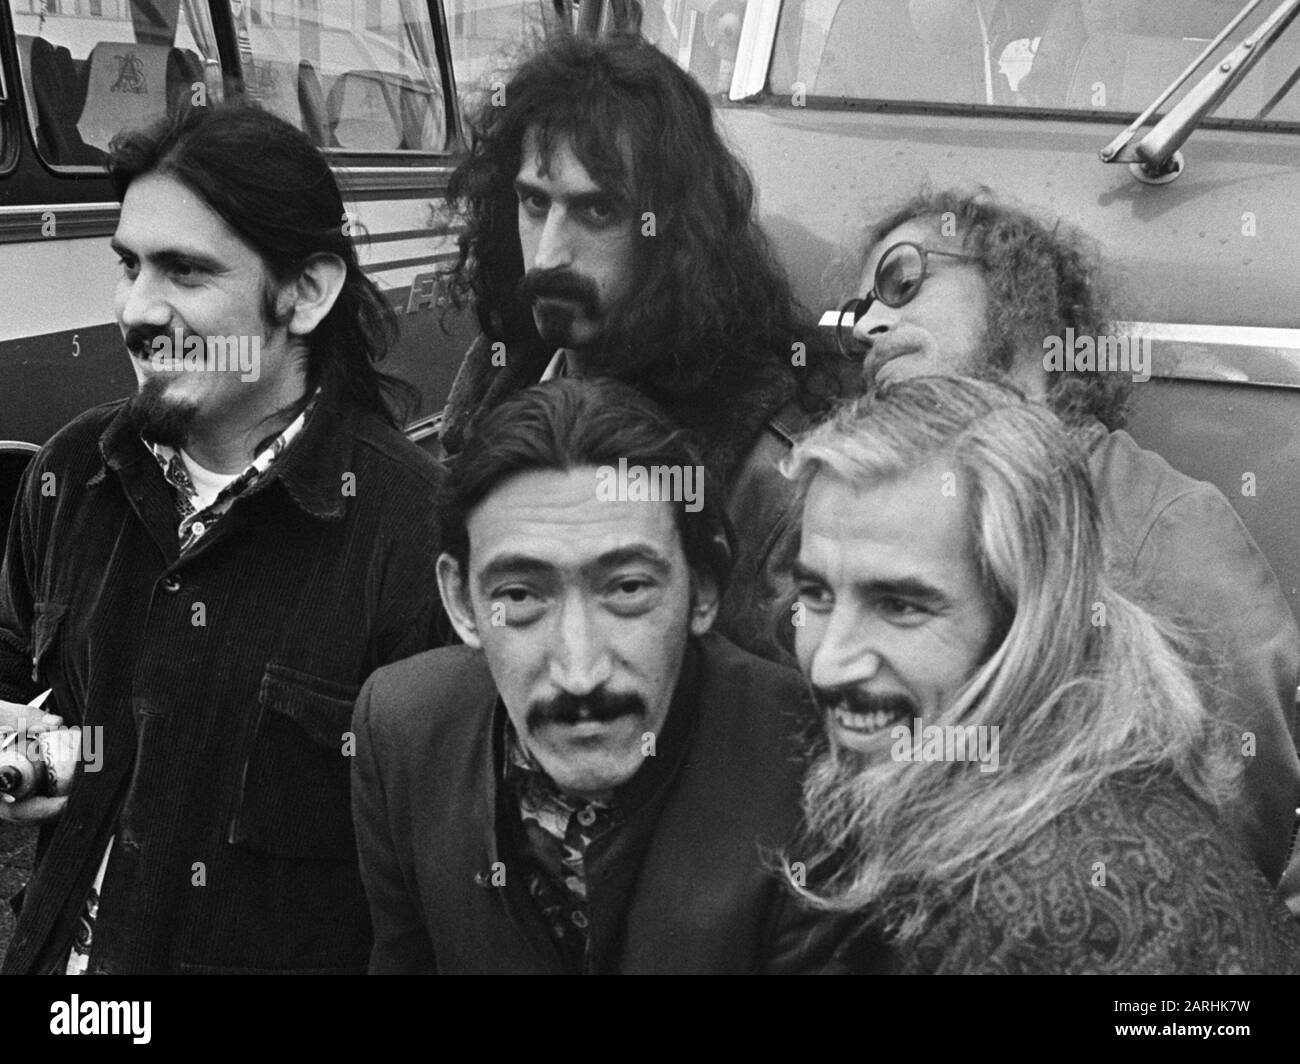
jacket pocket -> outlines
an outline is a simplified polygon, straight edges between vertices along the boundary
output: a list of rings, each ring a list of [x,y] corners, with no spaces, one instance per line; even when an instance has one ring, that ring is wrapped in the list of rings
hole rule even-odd
[[[53,686],[53,679],[50,675],[50,657],[58,643],[58,634],[67,611],[66,605],[52,602],[36,602],[32,633],[32,681],[40,683],[43,669],[48,681],[47,686]]]
[[[258,726],[241,776],[228,842],[275,855],[297,858],[355,859],[356,847],[350,809],[349,774],[350,758],[344,744],[359,687],[327,681],[280,665],[269,664],[260,686]]]

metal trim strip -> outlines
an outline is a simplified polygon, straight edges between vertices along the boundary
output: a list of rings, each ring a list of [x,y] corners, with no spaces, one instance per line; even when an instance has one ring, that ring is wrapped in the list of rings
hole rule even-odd
[[[346,199],[355,198],[358,193],[384,192],[388,193],[403,192],[415,195],[428,195],[436,191],[444,191],[454,167],[336,167],[332,168]]]
[[[14,206],[0,207],[0,243],[24,243],[47,239],[73,239],[111,235],[115,230],[121,206],[115,202],[95,203],[67,204],[52,203],[29,206]],[[46,223],[45,212],[54,212],[55,236],[43,237],[42,230]]]
[[[120,212],[120,205],[114,201],[105,203],[69,204],[50,203],[37,205],[0,207],[0,244],[37,242],[42,240],[79,239],[111,236],[115,230]],[[404,240],[458,236],[464,229],[463,223],[451,223],[427,228],[395,230],[377,233],[358,233],[355,242],[377,244]],[[43,237],[47,211],[52,212],[56,226],[55,236]]]
[[[1151,342],[1151,376],[1156,378],[1295,389],[1300,390],[1300,328],[1279,328],[1189,323],[1118,321],[1114,323],[1117,333],[1138,337]]]
[[[1150,375],[1154,378],[1294,389],[1300,390],[1300,328],[1281,328],[1210,324],[1137,321],[1117,321],[1113,323],[1114,333],[1138,338],[1150,343]],[[819,318],[820,328],[834,328],[839,311],[827,310]]]
[[[414,266],[427,265],[433,266],[438,264],[456,261],[459,257],[459,251],[451,251],[440,253],[366,264],[362,267],[366,273],[371,275],[382,272]]]

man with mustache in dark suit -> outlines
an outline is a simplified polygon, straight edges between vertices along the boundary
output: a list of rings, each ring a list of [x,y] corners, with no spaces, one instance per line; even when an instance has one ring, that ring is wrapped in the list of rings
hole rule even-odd
[[[611,380],[557,380],[522,391],[486,416],[452,465],[443,504],[439,586],[454,627],[466,645],[423,654],[377,672],[362,691],[355,713],[354,816],[375,933],[371,972],[656,973],[788,972],[820,969],[827,956],[829,922],[812,916],[773,873],[772,856],[797,830],[806,706],[798,672],[751,656],[710,631],[731,565],[731,539],[695,448],[669,418],[630,388]]]

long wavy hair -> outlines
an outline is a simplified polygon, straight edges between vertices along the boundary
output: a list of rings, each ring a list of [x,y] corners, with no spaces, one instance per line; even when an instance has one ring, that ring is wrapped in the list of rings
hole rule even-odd
[[[870,910],[897,940],[909,939],[924,930],[927,916],[977,885],[1008,854],[1116,777],[1171,774],[1217,811],[1233,797],[1240,760],[1229,753],[1227,731],[1202,704],[1195,678],[1209,663],[1189,644],[1107,583],[1097,510],[1085,454],[1053,414],[1002,385],[969,379],[925,377],[889,384],[847,406],[796,445],[786,470],[804,486],[825,472],[859,485],[897,476],[935,458],[945,462],[967,494],[970,543],[987,600],[1006,619],[1005,635],[934,724],[999,727],[999,770],[986,774],[969,762],[879,762],[864,767],[827,749],[806,779],[804,799],[810,851],[798,857],[824,874],[798,891],[815,906],[832,910]]]
[[[975,192],[923,189],[868,227],[853,281],[855,285],[870,254],[895,228],[912,220],[951,221],[965,251],[977,258],[990,292],[985,328],[990,347],[987,354],[993,370],[1008,371],[1017,354],[1027,345],[1041,353],[1043,340],[1072,328],[1076,336],[1101,336],[1111,332],[1111,294],[1095,250],[1081,233],[1058,223],[1050,227],[1027,212],[995,200],[987,188]],[[1069,425],[1091,416],[1113,430],[1124,426],[1132,379],[1124,373],[1072,371],[1049,374],[1047,404]]]
[[[458,307],[472,301],[487,339],[535,354],[541,344],[529,306],[516,292],[524,271],[513,181],[519,169],[525,132],[534,131],[543,165],[558,145],[568,145],[595,182],[632,206],[639,230],[644,212],[654,213],[655,236],[639,238],[635,295],[609,323],[601,340],[604,366],[672,412],[681,424],[713,434],[730,412],[718,400],[762,389],[794,394],[793,344],[805,338],[788,280],[753,217],[754,188],[744,165],[727,149],[716,128],[709,99],[696,82],[654,47],[635,37],[621,36],[595,41],[563,33],[533,48],[494,98],[485,99],[472,125],[472,149],[450,179],[449,199],[462,208],[467,221],[451,292]]]
[[[378,370],[397,335],[396,317],[376,285],[361,269],[338,185],[324,156],[301,130],[255,105],[239,102],[190,106],[186,103],[173,117],[163,117],[141,129],[122,132],[112,143],[106,165],[115,192],[120,200],[135,180],[148,174],[168,175],[188,187],[260,256],[272,282],[281,285],[297,276],[311,256],[322,253],[337,255],[347,267],[343,287],[333,307],[308,338],[306,403],[318,385],[333,401],[346,401],[377,414],[397,428],[419,397],[412,385]],[[275,291],[269,284],[263,295],[263,317],[276,323]]]

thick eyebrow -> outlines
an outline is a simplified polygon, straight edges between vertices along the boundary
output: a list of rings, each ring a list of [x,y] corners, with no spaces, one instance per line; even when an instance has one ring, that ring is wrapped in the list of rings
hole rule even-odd
[[[561,199],[571,208],[580,210],[595,206],[606,206],[617,210],[622,204],[621,197],[600,189],[558,197],[546,189],[522,177],[516,177],[513,183],[517,196],[533,196],[548,200]]]
[[[532,556],[521,554],[505,554],[491,560],[477,576],[480,589],[493,582],[506,576],[529,576],[534,577],[548,575],[554,571],[554,567]]]
[[[146,257],[155,263],[165,268],[183,263],[193,265],[212,273],[222,272],[226,268],[224,263],[205,254],[181,249],[168,248],[156,251]],[[123,257],[136,255],[133,251],[115,237],[110,239],[110,247],[117,254]]]
[[[671,573],[671,563],[658,552],[647,546],[630,546],[609,551],[597,557],[594,561],[583,567],[585,574],[596,575],[630,564],[639,564],[649,566],[660,579],[667,579]],[[480,589],[504,577],[533,577],[548,576],[556,572],[556,566],[530,555],[516,553],[502,555],[491,560],[478,575]]]
[[[586,568],[590,572],[600,572],[628,565],[639,564],[646,565],[655,571],[656,575],[662,579],[667,579],[671,572],[671,564],[660,553],[647,546],[630,546],[607,552],[598,557],[594,563]]]
[[[901,597],[931,605],[943,605],[949,602],[948,596],[940,589],[913,576],[890,579],[863,581],[854,584],[854,591],[866,598]],[[797,561],[793,565],[794,580],[815,583],[825,583],[821,575],[807,565]]]

